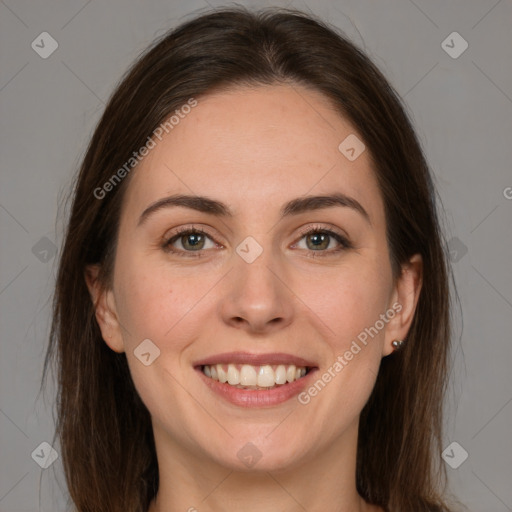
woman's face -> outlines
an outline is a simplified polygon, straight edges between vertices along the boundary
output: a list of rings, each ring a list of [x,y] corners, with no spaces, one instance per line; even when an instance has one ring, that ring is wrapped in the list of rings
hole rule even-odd
[[[374,386],[381,358],[392,351],[391,341],[406,336],[417,296],[411,278],[393,282],[385,233],[384,208],[368,152],[364,150],[353,127],[336,113],[322,95],[298,86],[263,86],[232,90],[204,97],[159,141],[132,175],[122,209],[112,289],[105,293],[97,315],[106,341],[114,351],[125,351],[134,383],[152,418],[157,445],[232,468],[277,469],[301,464],[354,438],[360,413]],[[165,199],[179,195],[191,198],[179,205]],[[193,229],[203,233],[178,233]],[[337,194],[338,200],[324,198]]]

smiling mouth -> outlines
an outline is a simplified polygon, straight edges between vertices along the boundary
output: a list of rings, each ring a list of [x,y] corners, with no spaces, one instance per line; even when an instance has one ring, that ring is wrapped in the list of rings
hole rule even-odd
[[[202,365],[200,368],[203,374],[207,377],[218,382],[227,384],[235,388],[249,390],[270,390],[293,382],[302,378],[307,375],[312,368],[304,366],[288,365],[258,365],[258,366],[246,364],[214,364],[212,365]]]

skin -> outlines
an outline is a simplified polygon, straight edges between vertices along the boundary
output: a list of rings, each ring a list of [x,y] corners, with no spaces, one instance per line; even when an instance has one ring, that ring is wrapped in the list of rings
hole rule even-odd
[[[351,163],[337,148],[342,140],[357,132],[319,93],[297,86],[284,85],[234,89],[199,98],[197,106],[150,152],[130,179],[122,210],[112,289],[104,289],[96,279],[98,267],[89,267],[86,280],[96,307],[96,316],[106,343],[116,352],[125,352],[136,388],[152,416],[160,474],[160,488],[149,512],[180,510],[216,511],[242,509],[246,511],[382,511],[364,501],[357,493],[355,483],[357,432],[360,413],[372,391],[381,359],[393,352],[392,340],[406,338],[421,289],[422,258],[417,254],[403,267],[402,275],[393,282],[385,231],[384,206],[367,150]],[[290,353],[316,362],[321,376],[347,350],[360,332],[374,324],[397,301],[403,307],[310,403],[302,406],[295,398],[269,408],[252,409],[235,406],[210,391],[193,368],[193,362],[214,354],[233,351]],[[160,209],[138,226],[140,214],[155,201],[175,193],[204,195],[226,203],[234,212],[233,218],[221,218],[182,207]],[[307,212],[280,220],[278,211],[285,202],[304,195],[321,195],[340,191],[358,200],[368,212],[371,224],[356,210],[340,206]],[[193,256],[183,257],[162,250],[162,242],[175,234],[175,228],[193,226],[208,231],[199,259],[182,238],[174,242],[174,249]],[[310,237],[302,237],[299,228],[310,227],[333,228],[348,238],[354,247],[333,253],[340,245],[333,237],[316,251]],[[160,356],[147,367],[134,356],[134,349],[147,337],[160,348]],[[236,253],[237,246],[251,235],[264,250],[250,265]],[[262,458],[248,469],[236,455],[248,441],[257,446]]]

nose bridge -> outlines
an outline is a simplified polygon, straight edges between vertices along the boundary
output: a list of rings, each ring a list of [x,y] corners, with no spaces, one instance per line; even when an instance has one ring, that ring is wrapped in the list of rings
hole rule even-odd
[[[271,269],[277,266],[276,258],[269,243],[263,247],[250,236],[250,240],[243,241],[237,248],[237,256],[235,259],[235,263],[237,278],[237,283],[246,288],[245,293],[252,291],[259,291],[263,293],[277,293],[275,280],[277,279]]]
[[[235,269],[236,279],[235,286],[237,294],[252,297],[252,301],[258,301],[258,299],[268,304],[270,300],[274,300],[275,296],[281,294],[279,289],[282,285],[277,278],[274,271],[270,270],[278,266],[277,258],[273,251],[271,243],[270,237],[260,237],[258,242],[254,237],[247,237],[236,249],[237,257],[235,257]]]
[[[281,324],[285,324],[290,321],[292,312],[289,291],[283,282],[282,271],[279,257],[274,253],[270,236],[265,237],[261,236],[259,241],[252,237],[247,237],[237,247],[234,256],[234,267],[230,275],[228,294],[225,298],[223,309],[224,321],[239,325],[241,321],[252,329],[260,331],[268,329],[270,325],[275,325],[279,318]]]

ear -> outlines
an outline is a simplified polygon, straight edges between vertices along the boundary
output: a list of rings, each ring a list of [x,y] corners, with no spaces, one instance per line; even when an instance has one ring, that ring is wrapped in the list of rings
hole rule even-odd
[[[394,310],[396,314],[388,323],[386,329],[385,344],[383,350],[383,356],[390,355],[394,350],[392,343],[395,340],[404,340],[408,333],[413,320],[423,281],[423,262],[420,254],[414,254],[408,262],[402,265],[401,274],[397,279],[391,297],[389,308]]]
[[[98,277],[100,269],[100,265],[90,265],[86,267],[85,276],[86,283],[92,300],[96,318],[98,323],[104,340],[109,347],[114,351],[120,353],[124,352],[124,346],[121,329],[116,310],[113,291],[105,288],[99,281]]]

